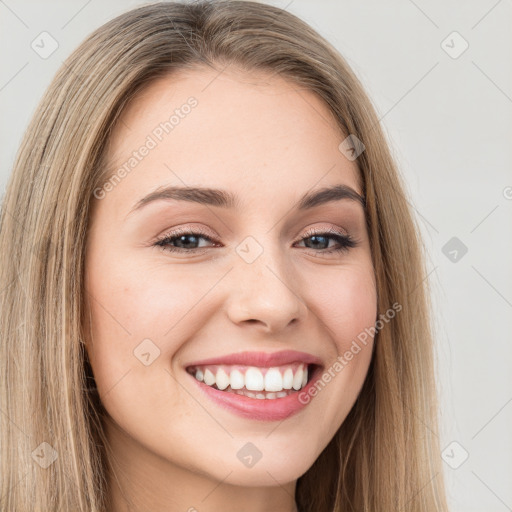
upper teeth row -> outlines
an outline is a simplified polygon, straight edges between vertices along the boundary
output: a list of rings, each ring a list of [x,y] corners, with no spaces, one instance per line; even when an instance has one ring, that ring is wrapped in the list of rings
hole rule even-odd
[[[260,368],[256,367],[247,367],[244,371],[237,368],[231,368],[224,366],[212,371],[208,368],[196,368],[194,374],[196,379],[210,386],[216,385],[218,389],[223,390],[229,386],[235,390],[245,388],[252,391],[262,391],[277,392],[286,389],[292,389],[299,390],[306,385],[308,377],[308,369],[306,364],[302,363],[295,370],[291,367],[287,367],[282,374],[279,367],[268,368],[264,375]]]

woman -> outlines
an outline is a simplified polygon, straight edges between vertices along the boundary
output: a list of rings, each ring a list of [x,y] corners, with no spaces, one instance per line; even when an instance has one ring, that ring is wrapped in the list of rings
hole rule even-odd
[[[425,272],[419,233],[373,107],[349,66],[330,44],[294,15],[271,6],[252,2],[159,3],[131,10],[99,28],[69,57],[46,92],[23,141],[3,202],[1,221],[2,510],[140,511],[221,510],[430,512],[447,510],[437,435],[437,411]]]

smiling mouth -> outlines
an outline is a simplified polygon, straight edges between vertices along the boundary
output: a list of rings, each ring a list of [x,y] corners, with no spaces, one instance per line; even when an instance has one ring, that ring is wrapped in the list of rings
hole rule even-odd
[[[214,389],[257,399],[274,399],[283,398],[296,393],[305,387],[319,367],[318,365],[301,362],[297,362],[279,366],[265,367],[238,365],[215,364],[190,366],[185,370],[198,381]]]

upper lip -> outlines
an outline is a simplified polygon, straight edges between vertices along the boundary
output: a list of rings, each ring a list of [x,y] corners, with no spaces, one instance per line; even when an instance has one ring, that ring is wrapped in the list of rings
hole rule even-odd
[[[280,366],[297,362],[301,362],[309,364],[321,365],[321,360],[317,357],[311,354],[303,352],[291,350],[286,350],[271,353],[250,351],[229,354],[213,358],[193,362],[186,365],[188,367],[192,366],[217,365],[225,364],[226,365],[237,365],[263,367],[267,367]]]

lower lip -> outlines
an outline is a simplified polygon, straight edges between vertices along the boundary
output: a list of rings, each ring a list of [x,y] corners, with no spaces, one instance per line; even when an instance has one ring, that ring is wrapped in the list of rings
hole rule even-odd
[[[297,413],[306,407],[312,399],[309,390],[321,376],[321,368],[316,365],[310,380],[304,388],[285,397],[272,399],[260,399],[252,398],[237,394],[218,390],[199,381],[193,376],[187,373],[196,383],[201,391],[218,404],[240,416],[256,420],[269,421],[283,420]],[[302,404],[299,400],[299,395],[303,395],[307,394],[307,402]]]

